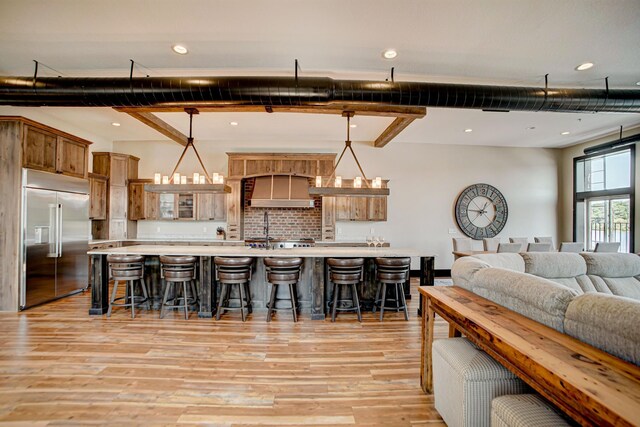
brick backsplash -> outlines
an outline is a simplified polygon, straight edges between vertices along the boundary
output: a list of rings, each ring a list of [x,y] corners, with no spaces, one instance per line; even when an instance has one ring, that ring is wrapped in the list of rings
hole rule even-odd
[[[260,208],[248,206],[252,195],[255,179],[244,179],[244,234],[245,238],[264,237],[264,212],[269,211],[270,237],[286,239],[308,238],[321,239],[321,224],[322,218],[321,197],[314,197],[314,208]]]

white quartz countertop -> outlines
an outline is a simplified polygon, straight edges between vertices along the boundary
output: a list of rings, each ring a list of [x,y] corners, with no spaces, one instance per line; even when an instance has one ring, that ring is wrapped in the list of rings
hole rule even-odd
[[[193,246],[165,245],[139,245],[126,247],[90,250],[88,255],[107,254],[158,255],[182,255],[205,256],[240,256],[263,257],[346,257],[408,257],[433,256],[433,254],[426,254],[411,248],[380,247],[376,248],[366,247],[317,247],[282,249],[260,249],[241,246]]]
[[[88,244],[101,244],[123,242],[134,242],[138,243],[151,242],[174,242],[178,243],[183,242],[191,242],[214,243],[241,243],[245,241],[241,240],[237,240],[215,239],[210,238],[186,237],[182,237],[178,238],[174,237],[167,237],[163,238],[135,238],[129,239],[95,240],[90,240]]]

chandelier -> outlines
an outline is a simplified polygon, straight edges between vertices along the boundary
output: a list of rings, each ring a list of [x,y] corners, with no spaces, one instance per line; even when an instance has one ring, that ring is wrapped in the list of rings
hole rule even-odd
[[[328,196],[352,196],[369,197],[386,196],[390,194],[389,190],[386,186],[388,181],[378,177],[371,180],[367,178],[351,145],[350,134],[350,118],[355,114],[351,111],[345,111],[342,115],[347,118],[347,137],[345,141],[345,146],[337,161],[329,177],[316,176],[315,187],[309,187],[309,194],[313,195]],[[356,176],[353,180],[349,179],[344,179],[340,176],[335,175],[337,168],[348,148],[356,163],[362,176]]]
[[[194,114],[199,114],[198,110],[194,108],[188,108],[184,110],[189,114],[189,136],[185,147],[173,170],[170,175],[163,175],[160,173],[154,173],[154,180],[153,184],[145,184],[145,191],[159,193],[231,193],[231,188],[224,183],[224,176],[218,173],[214,173],[210,176],[194,144],[194,139],[192,135],[192,123]],[[182,175],[177,171],[187,151],[191,146],[204,173],[194,172],[192,176]]]

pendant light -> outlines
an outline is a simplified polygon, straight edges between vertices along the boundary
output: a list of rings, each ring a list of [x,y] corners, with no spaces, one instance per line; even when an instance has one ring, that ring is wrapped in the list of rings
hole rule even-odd
[[[386,186],[388,181],[378,177],[371,180],[367,178],[351,145],[350,134],[350,118],[355,114],[350,111],[345,111],[342,115],[347,118],[347,138],[345,142],[345,146],[337,161],[329,177],[316,176],[315,187],[309,187],[309,195],[332,196],[351,196],[368,197],[387,196],[391,193]],[[362,176],[355,177],[353,180],[347,180],[335,175],[337,168],[348,148],[355,161]]]
[[[144,188],[146,192],[161,193],[231,193],[231,188],[224,184],[224,179],[223,175],[216,173],[210,176],[194,144],[194,139],[192,135],[192,122],[194,114],[199,114],[198,110],[194,108],[189,108],[184,110],[189,114],[189,136],[185,147],[180,157],[171,174],[163,176],[159,173],[154,174],[154,184],[145,184]],[[204,173],[203,175],[195,171],[192,176],[181,175],[177,171],[187,151],[191,146]]]

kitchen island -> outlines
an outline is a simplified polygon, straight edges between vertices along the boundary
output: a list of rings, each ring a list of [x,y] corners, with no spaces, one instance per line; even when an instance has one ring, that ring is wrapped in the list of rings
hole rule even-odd
[[[420,253],[416,249],[387,247],[314,247],[283,249],[261,249],[238,246],[135,245],[102,249],[95,249],[88,252],[92,259],[92,304],[88,314],[95,315],[103,315],[108,310],[109,300],[108,286],[109,286],[107,254],[132,254],[145,256],[145,276],[156,309],[162,292],[158,256],[163,255],[192,255],[199,259],[198,273],[200,285],[198,313],[200,317],[212,317],[216,299],[216,289],[214,285],[213,256],[248,256],[256,259],[255,268],[250,285],[254,307],[258,311],[265,308],[267,297],[267,286],[262,258],[269,257],[300,257],[305,259],[298,288],[301,312],[310,313],[312,320],[321,320],[325,318],[328,289],[326,285],[326,266],[325,259],[330,257],[345,258],[361,257],[366,259],[365,278],[362,285],[363,303],[370,305],[375,294],[375,279],[373,271],[373,260],[377,257],[420,257],[420,286],[434,285],[434,256]]]

